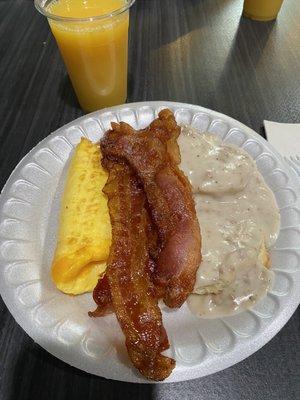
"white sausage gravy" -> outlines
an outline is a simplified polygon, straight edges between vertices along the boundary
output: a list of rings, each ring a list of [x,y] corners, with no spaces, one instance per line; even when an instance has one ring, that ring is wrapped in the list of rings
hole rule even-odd
[[[269,259],[267,249],[275,243],[279,232],[280,216],[274,195],[266,184],[255,163],[249,155],[241,149],[232,145],[223,144],[219,138],[209,133],[201,133],[190,127],[182,127],[182,131],[178,141],[181,153],[181,168],[188,178],[193,188],[194,198],[202,236],[202,261],[199,267],[193,294],[189,296],[188,305],[193,313],[204,318],[213,318],[222,316],[231,315],[254,305],[259,299],[265,295],[272,283],[272,272],[268,269]]]

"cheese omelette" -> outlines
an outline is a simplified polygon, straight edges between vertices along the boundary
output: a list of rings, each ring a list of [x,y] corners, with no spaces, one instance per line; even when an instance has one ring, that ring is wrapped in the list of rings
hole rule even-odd
[[[107,173],[101,166],[101,155],[99,146],[83,138],[75,150],[69,169],[61,205],[57,247],[55,253],[51,269],[52,278],[58,289],[66,293],[74,295],[92,291],[96,285],[100,275],[104,273],[106,266],[105,262],[108,256],[111,242],[111,226],[106,197],[102,191],[108,177]]]

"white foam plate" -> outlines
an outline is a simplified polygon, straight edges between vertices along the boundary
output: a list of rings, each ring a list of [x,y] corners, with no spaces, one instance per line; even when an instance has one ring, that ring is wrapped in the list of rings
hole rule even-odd
[[[52,256],[55,247],[60,195],[64,184],[66,168],[70,154],[83,135],[96,142],[110,126],[111,121],[126,121],[138,129],[148,125],[162,108],[168,107],[174,110],[178,122],[190,124],[201,131],[209,131],[219,136],[226,142],[242,147],[254,158],[259,169],[275,195],[280,209],[282,222],[279,238],[271,253],[272,267],[275,274],[274,288],[252,309],[232,317],[213,320],[201,320],[191,314],[186,306],[176,311],[170,311],[163,307],[163,319],[171,344],[170,354],[176,359],[176,368],[166,382],[182,381],[207,375],[235,364],[253,353],[269,341],[284,325],[298,306],[300,299],[300,204],[299,183],[296,176],[283,161],[280,155],[262,138],[252,130],[229,117],[201,107],[185,104],[165,102],[149,102],[129,104],[104,110],[87,115],[57,130],[42,141],[22,159],[8,180],[3,190],[0,201],[0,290],[2,298],[15,319],[28,334],[45,349],[63,361],[87,372],[108,378],[131,382],[147,382],[132,367],[125,350],[124,338],[114,315],[96,319],[89,318],[87,312],[95,308],[91,294],[73,297],[60,293],[52,283],[49,274]]]

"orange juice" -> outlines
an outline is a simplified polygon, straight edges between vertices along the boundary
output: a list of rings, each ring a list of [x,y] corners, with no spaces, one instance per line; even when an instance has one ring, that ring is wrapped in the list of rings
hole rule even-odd
[[[243,15],[247,17],[255,20],[266,21],[272,20],[276,18],[278,13],[284,0],[244,0],[244,6]]]
[[[51,29],[55,37],[81,107],[86,111],[91,111],[126,102],[127,93],[128,34],[129,16],[128,7],[122,13],[120,9],[129,3],[125,0],[56,0],[47,6],[46,11],[56,16],[66,18],[52,18],[48,16]]]

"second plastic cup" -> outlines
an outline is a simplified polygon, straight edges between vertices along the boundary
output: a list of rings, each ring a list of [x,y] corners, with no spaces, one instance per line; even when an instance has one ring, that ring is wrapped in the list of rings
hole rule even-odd
[[[244,16],[254,20],[263,21],[268,21],[276,19],[282,5],[283,0],[244,0],[244,4],[243,13]]]
[[[35,0],[36,8],[47,17],[52,31],[67,69],[79,102],[83,110],[90,112],[102,108],[124,103],[127,97],[128,38],[129,16],[129,9],[135,0],[106,0],[101,4],[102,9],[97,9],[98,2],[94,0],[84,1],[78,0],[74,1],[64,0],[51,1],[47,0]],[[103,8],[103,4],[107,6],[120,5],[116,9]],[[87,4],[94,6],[89,9],[83,9],[81,4]],[[95,15],[88,15],[95,10],[99,13]],[[101,10],[109,10],[110,11],[102,14]]]

